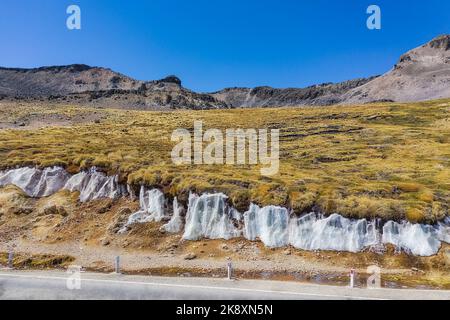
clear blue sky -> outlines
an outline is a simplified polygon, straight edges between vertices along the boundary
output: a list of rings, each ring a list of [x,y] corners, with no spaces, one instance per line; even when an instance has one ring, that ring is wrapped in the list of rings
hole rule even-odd
[[[450,1],[446,0],[339,0],[189,0],[122,0],[2,0],[0,4],[0,65],[10,67],[30,67],[79,63],[108,67],[141,80],[151,80],[174,74],[180,77],[186,87],[200,91],[212,91],[231,86],[247,86],[268,85],[276,87],[299,87],[322,82],[333,82],[383,73],[389,70],[403,52],[428,41],[439,34],[450,33]],[[371,4],[378,4],[382,10],[382,31],[371,31],[366,28],[366,8]],[[72,4],[80,5],[82,12],[82,31],[69,31],[66,27],[66,8]]]

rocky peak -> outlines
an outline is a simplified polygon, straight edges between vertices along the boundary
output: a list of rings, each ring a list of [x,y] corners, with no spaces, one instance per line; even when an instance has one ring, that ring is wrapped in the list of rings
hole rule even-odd
[[[448,35],[442,35],[435,38],[429,42],[426,46],[428,46],[435,49],[441,49],[446,50],[444,51],[450,50],[450,34],[446,34]]]
[[[158,81],[159,82],[168,83],[172,83],[176,84],[180,86],[182,85],[182,81],[176,76],[172,75],[170,75]]]

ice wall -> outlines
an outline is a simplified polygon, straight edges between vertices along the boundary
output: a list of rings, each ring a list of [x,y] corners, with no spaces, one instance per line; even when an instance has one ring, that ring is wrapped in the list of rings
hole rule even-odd
[[[80,192],[80,202],[86,202],[103,198],[109,198],[114,199],[118,198],[126,193],[126,187],[119,184],[117,175],[113,176],[108,176],[101,172],[99,172],[95,168],[81,172],[71,177],[63,188],[72,192],[76,191]]]
[[[294,217],[290,218],[288,211],[284,208],[270,206],[261,208],[251,203],[250,209],[244,215],[244,235],[246,239],[254,241],[258,239],[269,247],[283,247],[289,245],[302,250],[325,250],[355,252],[360,252],[368,248],[382,246],[388,243],[393,244],[400,251],[404,251],[411,254],[421,256],[430,256],[436,254],[441,246],[441,241],[450,243],[450,217],[435,226],[404,222],[400,224],[392,221],[387,222],[383,228],[377,228],[376,220],[370,221],[364,219],[358,220],[348,219],[336,214],[325,217],[319,214],[311,213],[298,218]]]
[[[175,198],[173,202],[173,215],[170,221],[166,224],[163,227],[164,230],[170,233],[178,233],[182,231],[183,227],[183,220],[182,215],[184,214],[184,210],[183,206],[179,204],[177,198]]]
[[[380,237],[375,225],[374,221],[369,222],[365,219],[359,220],[353,220],[347,219],[339,215],[334,214],[326,218],[313,212],[302,217],[291,219],[289,229],[289,242],[296,248],[307,250],[329,250],[338,251],[359,252],[368,247],[377,245]]]
[[[233,217],[237,216],[235,211],[226,204],[227,195],[220,194],[204,194],[200,196],[194,194],[190,194],[184,234],[182,239],[191,240],[197,240],[202,238],[217,239],[230,239],[241,235],[241,231],[233,224]]]
[[[442,222],[438,223],[437,228],[438,235],[438,239],[443,242],[449,243],[450,245],[450,217],[448,217]]]
[[[14,185],[23,190],[29,197],[44,197],[49,196],[61,190],[70,176],[65,170],[59,167],[55,167],[43,169],[25,167],[23,168],[10,170],[5,172],[0,172],[0,187],[8,185]]]
[[[288,245],[289,241],[288,225],[289,223],[289,214],[286,208],[272,206],[261,208],[251,203],[250,209],[244,215],[244,235],[246,239],[253,241],[259,238],[267,247],[280,247]]]
[[[359,252],[369,247],[390,244],[394,245],[397,250],[420,256],[428,256],[436,254],[439,250],[442,242],[450,243],[450,217],[434,226],[390,221],[377,229],[374,221],[347,219],[337,214],[326,217],[313,213],[298,217],[292,217],[286,208],[270,206],[261,208],[253,204],[243,216],[236,210],[228,206],[226,194],[216,194],[190,195],[183,237],[188,240],[197,240],[201,238],[221,239],[229,239],[242,236],[251,241],[259,240],[269,247],[281,247],[289,245],[304,250],[327,250]],[[0,187],[14,185],[20,188],[30,197],[44,197],[52,195],[62,189],[80,192],[80,201],[84,202],[104,198],[116,198],[128,194],[126,186],[120,185],[117,176],[108,176],[94,168],[71,176],[62,168],[54,167],[43,169],[27,167],[0,172]],[[127,225],[120,231],[126,230],[129,224],[143,222],[168,220],[167,205],[163,192],[155,189],[149,190],[142,186],[140,193],[140,210],[129,217]],[[175,198],[173,206],[174,212],[169,222],[163,226],[164,230],[175,233],[183,231],[183,220],[184,210]]]
[[[229,239],[242,236],[251,241],[260,240],[266,247],[282,247],[290,245],[296,248],[309,251],[320,250],[359,252],[369,248],[378,248],[389,243],[394,245],[400,251],[404,251],[414,255],[423,256],[430,256],[436,254],[441,246],[441,241],[450,242],[450,218],[434,226],[389,221],[382,227],[377,227],[377,222],[364,219],[357,220],[344,218],[336,213],[327,217],[313,212],[300,217],[290,217],[290,213],[286,208],[271,206],[261,208],[255,204],[251,204],[249,209],[243,216],[236,210],[227,205],[227,196],[222,193],[214,194],[190,195],[183,237],[186,240],[198,240],[202,238],[217,239]],[[153,221],[160,221],[168,218],[164,196],[159,190],[147,190],[142,186],[140,196],[141,210],[131,216],[127,224],[120,232],[125,232],[129,224]],[[173,207],[174,211],[170,221],[161,227],[166,231],[173,233],[181,232],[183,228],[183,209],[175,198]]]
[[[160,190],[156,189],[147,190],[144,186],[141,186],[140,195],[140,210],[130,216],[127,223],[122,231],[124,231],[129,225],[137,223],[155,222],[159,222],[166,218],[167,218],[166,211],[166,201],[164,195]]]
[[[117,198],[126,193],[125,187],[118,184],[118,176],[107,176],[103,173],[99,172],[94,168],[86,172],[84,171],[72,176],[60,167],[54,167],[43,169],[25,167],[23,168],[10,170],[5,172],[0,172],[0,187],[8,185],[15,185],[24,191],[28,196],[37,198],[49,196],[63,189],[80,192],[80,201],[83,202],[104,198]]]
[[[436,254],[439,250],[441,246],[441,242],[439,238],[439,228],[428,225],[414,224],[407,222],[398,223],[393,221],[388,221],[383,227],[383,233],[382,240],[384,244],[393,244],[397,249],[405,251],[414,255],[423,256],[430,256]],[[442,237],[443,240],[446,237]]]

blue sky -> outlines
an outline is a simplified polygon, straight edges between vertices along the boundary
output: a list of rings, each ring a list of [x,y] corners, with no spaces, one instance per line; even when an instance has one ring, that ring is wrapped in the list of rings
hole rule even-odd
[[[0,4],[0,65],[10,67],[30,67],[79,63],[107,67],[141,80],[158,79],[170,74],[179,76],[187,88],[208,92],[231,86],[249,86],[268,85],[276,87],[300,87],[323,82],[333,82],[383,73],[390,69],[402,53],[428,41],[439,34],[450,33],[450,1],[446,0],[369,0],[227,0],[134,0],[130,1],[110,0],[2,0]],[[71,31],[66,28],[66,8],[73,3],[79,5],[82,11],[82,30]],[[366,8],[372,4],[380,5],[382,12],[382,31],[366,29]]]

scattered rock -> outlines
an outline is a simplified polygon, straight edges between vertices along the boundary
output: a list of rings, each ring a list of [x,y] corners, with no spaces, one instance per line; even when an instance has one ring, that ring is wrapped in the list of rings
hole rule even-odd
[[[64,217],[68,216],[68,214],[65,208],[61,206],[51,205],[46,207],[40,212],[39,216],[40,215],[59,215]]]
[[[221,249],[224,250],[229,250],[229,249],[228,245],[224,244],[222,244]]]
[[[415,267],[414,267],[410,269],[412,270],[411,271],[415,273],[423,273],[421,274],[425,273],[425,272]]]
[[[287,249],[282,252],[286,255],[291,255],[291,250],[289,249]]]
[[[196,254],[192,253],[188,253],[188,254],[184,256],[184,260],[193,260],[197,258]]]
[[[108,228],[108,232],[115,234],[125,225],[128,220],[128,217],[133,213],[131,209],[127,207],[120,209],[115,219]]]
[[[28,207],[17,207],[13,209],[12,213],[15,215],[28,215],[32,213],[33,209]]]
[[[97,211],[99,213],[97,214],[102,214],[106,213],[111,210],[112,205],[113,207],[113,202],[112,200],[108,200],[108,202]]]

